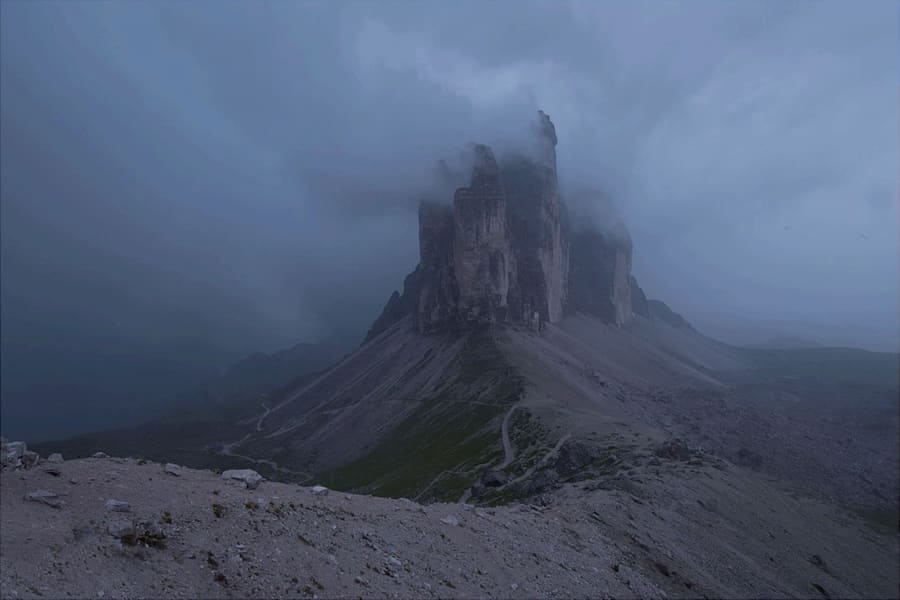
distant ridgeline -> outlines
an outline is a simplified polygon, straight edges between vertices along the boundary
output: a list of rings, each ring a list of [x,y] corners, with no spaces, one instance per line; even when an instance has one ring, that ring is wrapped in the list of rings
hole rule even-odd
[[[539,112],[537,158],[518,157],[499,165],[489,146],[474,144],[469,147],[473,164],[469,186],[455,190],[452,205],[423,201],[419,208],[419,265],[405,279],[402,293],[394,292],[366,336],[367,342],[407,315],[413,315],[419,333],[427,333],[463,329],[476,323],[516,323],[539,329],[545,322],[558,323],[565,315],[580,312],[591,314],[613,325],[622,326],[636,314],[651,318],[654,300],[649,302],[631,274],[632,244],[625,226],[572,230],[559,191],[556,161],[557,138],[554,125],[545,113]],[[675,326],[690,326],[660,302],[655,313]]]

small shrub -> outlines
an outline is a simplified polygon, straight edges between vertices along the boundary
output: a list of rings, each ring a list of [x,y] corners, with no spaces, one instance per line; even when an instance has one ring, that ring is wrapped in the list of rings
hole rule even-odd
[[[251,500],[249,500],[244,503],[245,507],[249,510],[257,510],[258,508],[258,504]]]
[[[160,519],[160,522],[164,524],[170,524],[173,522],[172,517],[169,511],[164,511]]]
[[[212,511],[216,518],[222,518],[225,512],[225,508],[221,504],[217,503],[212,503]]]

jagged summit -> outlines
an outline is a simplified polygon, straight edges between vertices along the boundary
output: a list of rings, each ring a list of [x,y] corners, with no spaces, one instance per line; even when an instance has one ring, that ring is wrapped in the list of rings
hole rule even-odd
[[[490,147],[479,143],[469,145],[472,170],[469,185],[455,190],[452,206],[424,201],[419,208],[419,266],[405,279],[403,293],[395,292],[365,338],[370,340],[405,316],[412,315],[419,333],[429,333],[465,328],[477,323],[516,323],[539,329],[546,323],[558,323],[567,313],[586,312],[618,326],[632,319],[631,240],[626,236],[609,236],[593,230],[570,233],[566,208],[559,194],[556,158],[557,134],[549,115],[539,110],[535,131],[538,150],[536,158],[518,157],[499,163]]]

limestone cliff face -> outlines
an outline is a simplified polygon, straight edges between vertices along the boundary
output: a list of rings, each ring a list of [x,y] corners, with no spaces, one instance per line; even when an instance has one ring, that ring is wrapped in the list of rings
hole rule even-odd
[[[453,205],[454,233],[452,258],[459,298],[458,309],[461,321],[506,321],[508,316],[508,297],[511,285],[515,287],[516,273],[516,260],[508,224],[506,193],[501,181],[500,170],[490,148],[481,144],[473,147],[475,161],[470,186],[456,190]]]
[[[570,303],[568,308],[572,312],[582,312],[599,317],[605,321],[617,325],[623,325],[633,317],[631,264],[632,258],[632,247],[629,239],[618,239],[610,235],[594,231],[581,231],[572,236],[572,251],[570,277]]]
[[[516,323],[539,329],[546,322],[555,323],[573,311],[587,312],[619,326],[632,318],[631,242],[627,235],[614,237],[591,231],[572,235],[569,231],[565,206],[560,198],[556,159],[557,138],[555,128],[547,115],[539,111],[536,129],[537,150],[533,158],[516,157],[499,164],[489,146],[471,145],[472,170],[469,185],[455,191],[452,206],[425,202],[419,208],[420,263],[405,280],[403,294],[395,292],[366,338],[371,339],[407,315],[413,315],[416,327],[422,334],[465,328],[477,323]]]

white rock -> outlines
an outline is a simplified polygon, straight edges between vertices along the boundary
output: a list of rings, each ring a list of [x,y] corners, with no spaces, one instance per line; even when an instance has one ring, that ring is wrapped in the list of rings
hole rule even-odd
[[[100,451],[99,451],[94,454],[90,457],[93,458],[100,459],[109,458],[109,455],[104,452]]]
[[[222,473],[222,478],[227,480],[228,479],[242,481],[247,489],[255,489],[263,479],[261,475],[255,471],[250,469],[240,469],[238,470],[228,470]]]
[[[313,495],[322,496],[328,495],[329,489],[323,486],[319,485],[315,485],[309,490]]]
[[[403,566],[402,562],[395,556],[389,556],[387,560],[387,562],[391,565],[395,567],[400,568]]]
[[[130,512],[131,508],[130,503],[113,499],[106,500],[105,509],[109,511],[120,512]]]
[[[173,463],[167,463],[164,467],[164,473],[175,476],[181,476],[181,467]]]
[[[458,526],[459,522],[458,518],[453,515],[449,515],[441,519],[442,523],[453,526]]]
[[[47,462],[54,463],[60,463],[64,462],[64,460],[62,454],[58,453],[53,453],[47,458]]]

